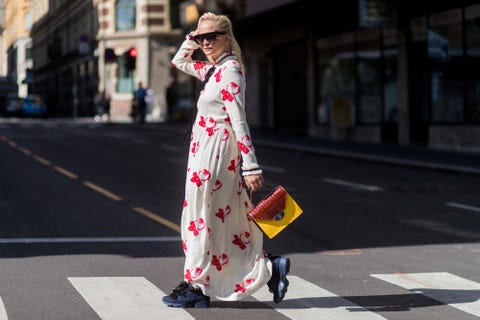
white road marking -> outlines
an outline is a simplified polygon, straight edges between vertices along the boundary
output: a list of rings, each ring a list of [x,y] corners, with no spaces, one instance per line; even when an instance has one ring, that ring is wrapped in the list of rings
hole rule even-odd
[[[4,304],[0,296],[0,320],[8,320],[8,318],[6,310],[4,306]]]
[[[399,221],[411,225],[421,227],[425,229],[445,234],[455,236],[471,239],[480,239],[480,233],[472,231],[457,228],[449,225],[445,223],[431,220],[423,219],[405,219]]]
[[[286,296],[281,304],[275,304],[272,300],[272,293],[265,287],[253,294],[254,298],[267,304],[280,313],[292,319],[305,320],[305,319],[352,320],[379,320],[385,318],[328,291],[297,276],[288,276],[290,283]]]
[[[159,289],[146,279],[142,277],[89,277],[81,278],[72,276],[69,280],[75,288],[83,297],[98,315],[104,320],[179,320],[194,319],[186,310],[179,308],[170,308],[162,303],[162,297],[166,294]]]
[[[143,139],[134,138],[133,137],[132,142],[139,144],[143,144],[143,145],[147,144],[147,141]]]
[[[0,238],[0,244],[6,244],[39,243],[102,243],[125,242],[170,242],[181,241],[181,237],[177,236],[171,236],[169,237],[81,237],[47,238]]]
[[[324,178],[323,181],[329,183],[344,186],[353,188],[358,189],[370,191],[382,191],[382,188],[373,185],[361,184],[359,183],[342,180],[330,178]]]
[[[471,211],[476,212],[480,212],[480,207],[477,207],[464,204],[453,202],[445,202],[446,206],[462,209]]]
[[[372,274],[371,276],[396,285],[417,293],[419,293],[458,309],[476,316],[480,316],[480,283],[468,280],[446,272],[435,272],[431,273],[404,273],[390,274]]]
[[[177,146],[168,145],[166,144],[162,144],[160,147],[161,149],[174,152],[179,152],[183,150]]]
[[[287,171],[284,168],[272,166],[265,165],[261,165],[261,169],[267,171],[269,171],[277,173],[284,173]]]

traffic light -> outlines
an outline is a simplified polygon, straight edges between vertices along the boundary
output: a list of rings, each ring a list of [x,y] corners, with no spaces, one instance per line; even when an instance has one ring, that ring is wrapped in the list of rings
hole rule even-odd
[[[132,71],[136,69],[136,59],[138,52],[136,48],[134,46],[124,53],[125,64],[126,68],[128,71]]]

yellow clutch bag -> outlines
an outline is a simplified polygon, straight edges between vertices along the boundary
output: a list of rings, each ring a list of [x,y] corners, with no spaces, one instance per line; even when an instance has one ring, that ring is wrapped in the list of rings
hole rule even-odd
[[[255,205],[255,207],[248,212],[248,216],[252,219],[265,235],[272,239],[290,224],[303,213],[303,211],[294,199],[288,193],[283,186],[277,186],[274,190]],[[250,200],[252,200],[252,192],[250,192]]]

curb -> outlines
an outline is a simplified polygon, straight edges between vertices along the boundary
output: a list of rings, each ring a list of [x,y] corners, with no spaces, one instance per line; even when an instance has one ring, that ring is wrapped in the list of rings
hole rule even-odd
[[[466,174],[480,175],[480,168],[453,165],[441,163],[437,163],[422,161],[374,155],[370,155],[356,152],[351,152],[331,149],[318,147],[302,146],[286,143],[279,143],[259,138],[255,138],[255,145],[272,148],[297,151],[322,155],[341,157],[351,159],[358,159],[366,161],[375,162],[419,168],[433,170]]]

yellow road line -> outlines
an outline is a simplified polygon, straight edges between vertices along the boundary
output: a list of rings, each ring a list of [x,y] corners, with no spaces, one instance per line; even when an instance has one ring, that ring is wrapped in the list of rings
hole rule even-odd
[[[166,219],[152,212],[140,207],[132,207],[133,210],[179,233],[181,232],[181,227],[177,224]],[[30,156],[37,161],[47,166],[51,165],[50,161],[38,155],[34,154],[29,150],[25,148],[20,146],[16,143],[14,141],[10,140],[4,136],[0,136],[0,140],[1,140],[7,143],[11,146],[17,149],[23,153]],[[105,196],[115,201],[122,201],[122,198],[115,194],[89,181],[84,181],[83,184],[93,190],[100,193]],[[57,165],[53,165],[52,168],[56,171],[72,179],[79,179],[78,175],[62,167]]]
[[[52,163],[51,162],[44,158],[38,155],[33,155],[33,158],[39,162],[47,166],[48,166]]]
[[[84,181],[83,183],[88,187],[98,192],[111,199],[115,201],[122,201],[122,198],[107,190],[93,183],[88,181]]]
[[[180,226],[176,224],[145,209],[140,207],[133,207],[132,209],[146,216],[151,219],[160,223],[171,229],[180,233],[182,231],[181,230]]]
[[[78,176],[75,174],[59,166],[55,166],[57,165],[53,166],[53,169],[62,174],[72,179],[78,179]]]
[[[31,155],[32,153],[31,151],[23,147],[19,146],[18,149],[19,151],[27,155]]]

